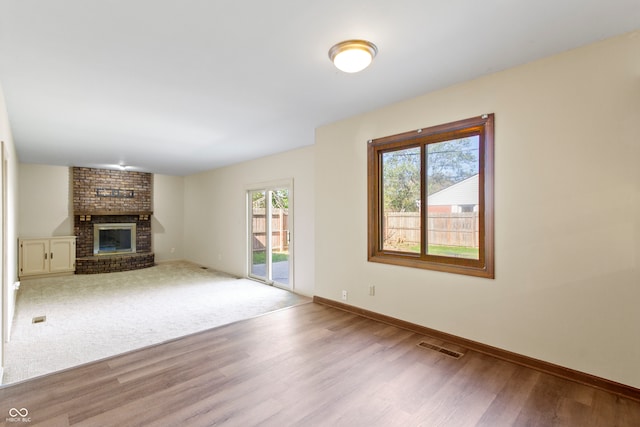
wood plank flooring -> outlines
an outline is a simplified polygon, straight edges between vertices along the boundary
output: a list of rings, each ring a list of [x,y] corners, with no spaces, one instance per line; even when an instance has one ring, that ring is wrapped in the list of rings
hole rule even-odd
[[[431,426],[640,426],[640,403],[487,356],[323,305],[308,303],[54,374],[0,388],[0,426],[63,426]],[[460,360],[417,345],[422,339],[466,354]],[[24,420],[9,414],[24,409],[29,411]]]

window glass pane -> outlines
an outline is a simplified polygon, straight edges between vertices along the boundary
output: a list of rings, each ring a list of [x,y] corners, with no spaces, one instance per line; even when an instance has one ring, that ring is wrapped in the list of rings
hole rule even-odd
[[[470,137],[429,144],[426,152],[427,176],[427,244],[427,254],[431,255],[479,259],[479,156],[479,136]]]
[[[252,207],[251,214],[251,239],[252,243],[251,262],[251,274],[266,279],[267,236],[266,209],[266,191],[254,191],[250,193]]]
[[[289,189],[277,189],[272,191],[271,245],[272,245],[271,276],[271,280],[283,285],[289,285],[289,273],[290,269],[289,262],[289,250],[290,238],[289,227]]]
[[[416,253],[421,252],[420,238],[421,234],[420,215],[420,202],[421,196],[420,185],[421,177],[420,146],[407,149],[382,153],[382,190],[383,212],[381,224],[381,238],[383,250],[389,250]]]

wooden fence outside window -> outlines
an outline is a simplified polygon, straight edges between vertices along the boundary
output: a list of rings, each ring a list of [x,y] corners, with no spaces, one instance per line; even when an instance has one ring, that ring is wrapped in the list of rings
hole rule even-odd
[[[462,213],[429,213],[427,219],[427,240],[430,245],[455,246],[478,248],[479,244],[479,216],[477,212],[466,212]],[[384,215],[383,236],[384,242],[407,245],[420,245],[420,212],[387,212]]]
[[[273,252],[287,252],[289,248],[289,218],[288,209],[272,209],[271,228],[271,241]],[[266,247],[266,216],[264,208],[253,208],[252,221],[253,245],[253,251],[264,251]]]

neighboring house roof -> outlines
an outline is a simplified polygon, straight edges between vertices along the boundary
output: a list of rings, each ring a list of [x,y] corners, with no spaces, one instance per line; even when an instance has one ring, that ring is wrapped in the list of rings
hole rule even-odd
[[[478,201],[479,175],[477,174],[437,192],[428,197],[428,206],[454,205],[477,205]]]

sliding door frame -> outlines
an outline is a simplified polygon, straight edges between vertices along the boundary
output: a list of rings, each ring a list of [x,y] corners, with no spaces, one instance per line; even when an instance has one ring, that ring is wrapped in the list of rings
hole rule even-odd
[[[293,291],[295,287],[294,274],[294,242],[295,238],[294,221],[294,185],[293,178],[257,183],[246,186],[245,190],[246,208],[246,230],[245,234],[246,248],[246,266],[245,270],[248,278],[262,282],[269,285]],[[267,245],[266,252],[266,264],[265,279],[252,274],[252,256],[253,252],[252,239],[252,206],[251,193],[258,191],[265,191],[265,196],[267,203],[265,204],[266,226],[266,232],[270,243],[271,235],[271,220],[272,209],[270,196],[272,192],[279,189],[284,189],[288,190],[288,212],[289,248],[288,264],[289,272],[288,285],[272,280],[271,269],[271,259],[272,251],[271,244]]]

